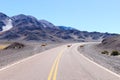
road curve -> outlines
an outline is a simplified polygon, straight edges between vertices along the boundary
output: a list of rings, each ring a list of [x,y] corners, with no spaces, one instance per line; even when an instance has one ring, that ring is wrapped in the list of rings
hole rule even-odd
[[[31,57],[25,59],[13,64],[6,67],[0,70],[0,80],[120,80],[120,76],[116,74],[101,66],[85,57],[77,51],[78,46],[79,46],[85,43],[75,43],[77,44],[72,44],[72,46],[71,47],[67,47],[67,45],[60,46],[43,52],[39,54],[37,54]]]

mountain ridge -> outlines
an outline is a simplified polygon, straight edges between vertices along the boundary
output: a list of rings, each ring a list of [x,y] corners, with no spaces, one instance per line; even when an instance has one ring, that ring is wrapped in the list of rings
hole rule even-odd
[[[96,32],[92,32],[82,31],[75,29],[71,27],[61,26],[57,26],[50,22],[45,20],[39,20],[36,18],[32,16],[28,15],[26,15],[22,14],[11,17],[9,17],[5,14],[1,13],[0,14],[5,15],[3,16],[4,17],[0,16],[0,21],[5,24],[4,24],[0,26],[1,30],[1,32],[4,26],[4,25],[8,25],[5,23],[5,21],[8,17],[11,21],[12,19],[12,26],[14,27],[12,27],[8,30],[0,34],[0,39],[3,40],[25,40],[30,41],[28,40],[43,41],[57,41],[55,42],[59,41],[61,42],[64,41],[75,41],[79,42],[83,41],[81,42],[88,41],[100,41],[105,38],[107,37],[119,35],[117,34],[104,33]]]

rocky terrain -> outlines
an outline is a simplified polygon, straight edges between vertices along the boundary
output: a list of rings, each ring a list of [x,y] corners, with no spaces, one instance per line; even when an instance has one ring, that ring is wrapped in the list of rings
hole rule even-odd
[[[57,44],[59,43],[46,43],[48,44],[44,43],[40,42],[35,42],[23,41],[25,42],[21,41],[23,42],[19,41],[21,42],[7,41],[9,42],[5,41],[0,41],[0,47],[7,44],[9,45],[7,46],[3,49],[0,49],[0,68],[4,67],[5,66],[9,65],[25,58],[32,56],[36,54],[40,54],[40,52],[50,49],[56,47],[60,45],[63,45],[63,43],[59,44],[61,43]],[[47,44],[45,45],[43,44]]]
[[[115,37],[111,37],[103,39],[104,40],[100,43],[92,43],[94,44],[80,46],[78,49],[80,52],[81,53],[90,59],[107,68],[114,72],[118,73],[119,75],[120,73],[120,36],[113,36]]]
[[[98,45],[98,47],[106,49],[119,50],[120,52],[120,36],[115,36],[111,37],[103,39],[102,43]]]
[[[0,68],[7,65],[22,59],[28,57],[46,50],[57,46],[60,45],[73,42],[81,42],[98,41],[102,41],[102,43],[98,45],[90,45],[84,46],[78,50],[86,56],[104,66],[111,69],[112,70],[117,72],[118,74],[120,71],[120,66],[119,64],[120,60],[119,56],[112,56],[101,54],[101,52],[107,49],[108,51],[112,49],[111,48],[116,50],[117,48],[119,51],[119,41],[120,39],[117,37],[115,37],[119,35],[118,34],[104,33],[97,32],[93,32],[81,31],[70,27],[62,26],[57,26],[45,20],[39,20],[33,16],[27,15],[22,14],[10,17],[3,13],[0,13],[0,44],[2,44],[0,51]],[[4,44],[7,45],[5,44],[10,45],[3,49],[2,49]],[[109,38],[109,37],[113,37],[114,38]]]
[[[5,50],[10,49],[14,49],[12,50],[17,49],[21,49],[25,47],[25,45],[21,43],[15,42],[12,43],[3,49]]]
[[[6,15],[2,13],[0,13],[0,32],[3,32],[8,30],[12,28],[12,22],[11,18]]]
[[[32,16],[28,15],[21,14],[14,16],[10,17],[3,13],[0,13],[0,25],[1,31],[0,36],[0,40],[18,40],[22,41],[20,40],[31,41],[41,41],[45,42],[43,41],[54,42],[67,42],[69,41],[74,42],[72,41],[77,42],[94,41],[100,41],[105,38],[108,37],[113,36],[118,34],[103,33],[97,32],[93,32],[81,31],[70,27],[62,26],[57,26],[45,20],[39,20],[36,18]],[[7,29],[3,29],[6,27],[7,27]],[[12,25],[10,25],[11,22]],[[8,24],[9,23],[9,26]]]

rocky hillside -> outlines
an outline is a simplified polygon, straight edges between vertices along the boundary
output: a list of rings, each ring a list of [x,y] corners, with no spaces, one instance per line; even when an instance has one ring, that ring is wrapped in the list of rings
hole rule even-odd
[[[120,36],[115,36],[111,37],[103,39],[102,43],[98,46],[103,47],[109,49],[120,50]]]
[[[58,42],[59,40],[59,42],[64,41],[83,41],[81,42],[88,41],[99,41],[107,37],[113,36],[118,34],[103,33],[95,32],[80,31],[76,29],[69,27],[61,26],[57,26],[45,20],[39,20],[32,16],[22,14],[11,17],[8,17],[6,14],[0,13],[0,31],[2,31],[0,35],[0,39],[5,40],[28,40],[45,41],[54,41]],[[4,28],[5,26],[6,28],[6,29]]]
[[[12,24],[12,20],[6,15],[2,13],[0,13],[0,31],[3,32],[8,30],[13,27]]]

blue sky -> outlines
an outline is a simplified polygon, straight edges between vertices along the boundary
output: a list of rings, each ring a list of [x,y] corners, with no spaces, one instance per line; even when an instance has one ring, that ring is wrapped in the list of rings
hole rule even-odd
[[[0,3],[0,12],[2,12],[8,15],[9,16],[17,15],[23,13],[21,14],[31,15],[37,18],[38,19],[44,19],[49,21],[56,25],[59,25],[70,26],[80,30],[86,30],[91,32],[92,31],[107,32],[116,33],[120,33],[120,0],[1,0]]]

